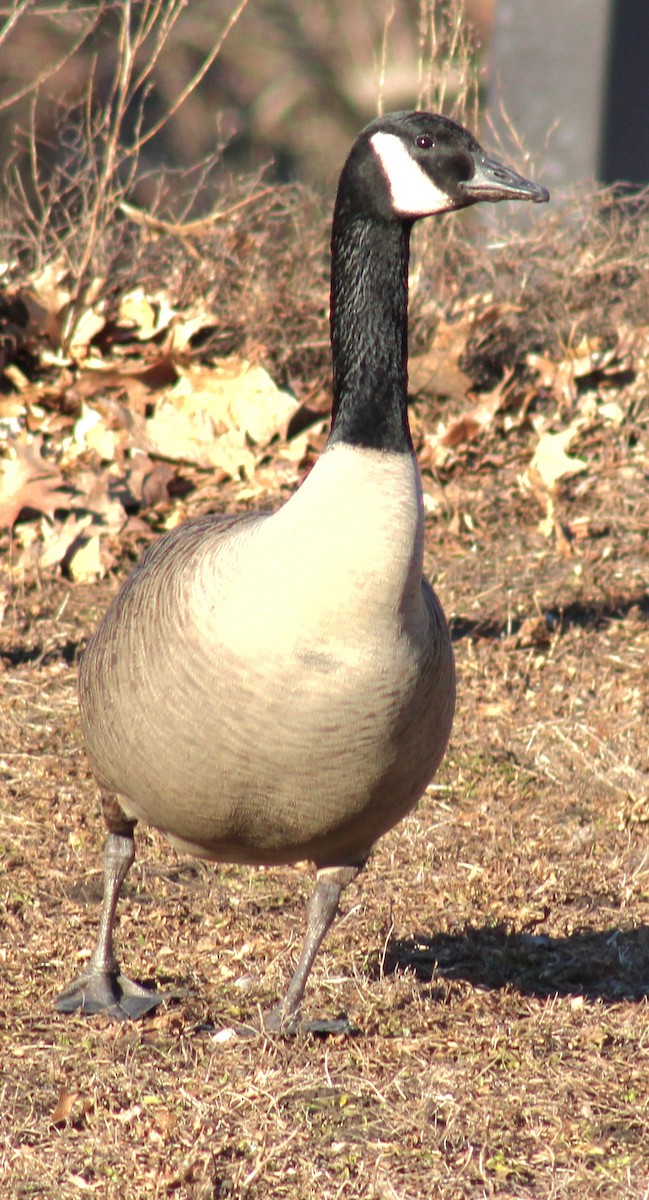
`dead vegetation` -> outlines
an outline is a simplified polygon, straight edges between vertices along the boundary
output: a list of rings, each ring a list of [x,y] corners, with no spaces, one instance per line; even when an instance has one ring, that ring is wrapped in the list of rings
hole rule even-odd
[[[91,630],[143,545],[160,530],[200,511],[281,503],[324,443],[329,392],[327,222],[321,203],[297,188],[271,189],[257,176],[224,192],[205,224],[121,211],[119,252],[108,271],[89,271],[82,297],[61,257],[30,258],[7,237],[9,267],[0,304],[0,502],[4,572],[0,584],[0,1175],[4,1195],[66,1200],[80,1197],[327,1197],[570,1200],[649,1197],[648,1112],[649,897],[647,680],[649,407],[647,402],[649,223],[644,197],[583,196],[512,234],[457,216],[454,238],[421,239],[412,277],[412,421],[427,505],[427,567],[451,620],[459,671],[459,712],[445,766],[414,815],[381,841],[324,947],[306,1000],[309,1013],[347,1013],[358,1027],[357,1037],[283,1042],[239,1033],[280,990],[299,942],[309,870],[219,868],[179,858],[157,835],[143,830],[121,913],[119,943],[130,971],[172,993],[164,1011],[133,1026],[52,1015],[51,1000],[91,945],[100,895],[101,824],[76,718],[76,661]],[[73,336],[66,314],[77,303]]]

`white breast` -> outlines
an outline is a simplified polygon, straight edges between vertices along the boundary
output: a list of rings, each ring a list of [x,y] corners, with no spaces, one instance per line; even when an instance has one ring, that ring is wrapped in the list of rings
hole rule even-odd
[[[361,451],[341,444],[324,452],[294,497],[271,517],[250,530],[244,553],[237,553],[238,568],[220,602],[219,636],[249,654],[270,652],[297,642],[360,653],[369,635],[383,638],[390,627],[397,637],[408,627],[415,629],[425,615],[421,592],[423,545],[423,514],[419,470],[412,455]]]

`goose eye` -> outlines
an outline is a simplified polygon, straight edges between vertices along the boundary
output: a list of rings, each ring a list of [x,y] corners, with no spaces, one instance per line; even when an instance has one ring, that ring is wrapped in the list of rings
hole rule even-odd
[[[434,148],[435,143],[434,139],[429,135],[421,135],[416,138],[416,143],[417,147],[426,150]]]

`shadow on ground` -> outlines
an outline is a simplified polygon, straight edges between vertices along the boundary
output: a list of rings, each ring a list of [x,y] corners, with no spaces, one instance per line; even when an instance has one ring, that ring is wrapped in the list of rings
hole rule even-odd
[[[539,617],[540,624],[544,624],[548,635],[559,629],[566,630],[573,627],[596,630],[614,621],[620,621],[635,611],[640,618],[649,618],[649,597],[646,591],[639,590],[614,596],[607,601],[588,603],[579,600],[560,607],[547,607]],[[506,620],[498,616],[490,616],[472,619],[457,615],[450,622],[452,641],[457,642],[465,638],[499,639],[506,635],[518,635],[525,619],[521,616]]]
[[[420,980],[429,982],[435,979],[464,980],[475,986],[497,989],[511,986],[526,994],[542,997],[573,995],[606,1002],[637,1001],[649,996],[649,927],[642,926],[630,931],[611,929],[601,932],[578,932],[564,938],[527,933],[518,933],[495,927],[469,928],[461,933],[391,940],[381,967],[385,975],[410,969]]]

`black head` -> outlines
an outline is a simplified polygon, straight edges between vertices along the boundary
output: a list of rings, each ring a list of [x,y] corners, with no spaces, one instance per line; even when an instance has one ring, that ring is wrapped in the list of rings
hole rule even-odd
[[[339,190],[339,204],[351,204],[357,214],[387,220],[414,220],[420,217],[454,210],[482,201],[522,199],[538,203],[550,199],[546,189],[530,181],[486,155],[474,137],[461,125],[440,115],[419,111],[405,111],[388,114],[371,122],[357,138],[342,172]]]

